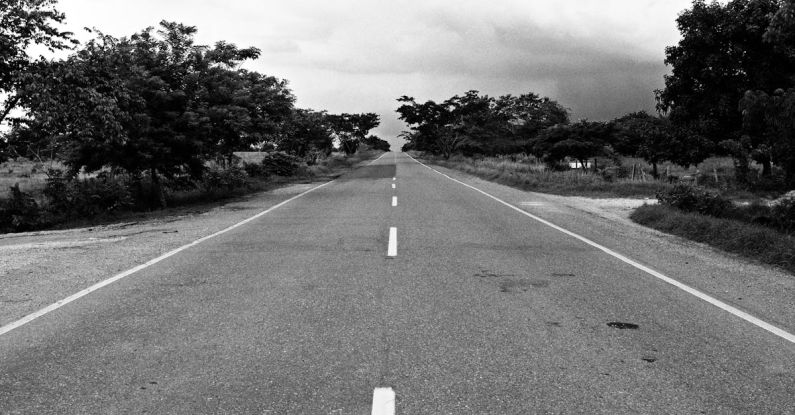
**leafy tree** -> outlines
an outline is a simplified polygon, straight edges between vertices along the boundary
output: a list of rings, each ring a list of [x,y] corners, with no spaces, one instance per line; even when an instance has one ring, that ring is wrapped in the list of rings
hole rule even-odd
[[[687,128],[717,144],[722,141],[738,139],[742,120],[737,104],[747,89],[769,90],[792,85],[792,76],[795,71],[795,62],[782,49],[765,40],[765,34],[770,26],[772,17],[780,11],[780,3],[776,0],[733,0],[724,5],[715,1],[707,3],[703,0],[695,0],[692,8],[682,13],[676,21],[683,38],[679,44],[666,49],[666,64],[671,65],[672,73],[665,77],[665,88],[657,93],[658,109],[669,114],[671,121],[678,127]]]
[[[389,143],[375,135],[370,135],[365,138],[362,142],[367,145],[374,149],[389,152],[391,147]]]
[[[209,155],[231,159],[233,152],[247,150],[276,133],[292,115],[294,97],[286,86],[286,82],[273,77],[243,70],[231,70],[222,66],[209,68],[202,77],[200,92],[197,99],[202,103],[198,112],[209,122],[205,131],[212,145],[206,149]],[[226,56],[232,52],[229,45],[221,43]]]
[[[659,177],[658,164],[664,161],[670,161],[677,158],[675,153],[677,145],[674,141],[675,136],[668,120],[660,117],[654,117],[645,112],[639,112],[626,115],[615,121],[617,129],[614,148],[623,154],[641,157],[652,165],[652,173],[655,178]]]
[[[327,117],[330,128],[340,143],[340,147],[346,154],[350,155],[355,153],[361,141],[365,139],[369,131],[377,127],[380,123],[379,116],[374,113],[351,114],[345,113],[337,115],[330,115]]]
[[[570,125],[557,125],[543,130],[531,142],[531,153],[553,166],[568,157],[579,161],[583,167],[587,165],[588,159],[605,154],[612,138],[613,128],[610,123],[594,122],[584,120]]]
[[[748,91],[741,103],[745,122],[749,130],[756,133],[753,137],[746,136],[747,141],[739,151],[743,151],[749,148],[753,149],[750,155],[754,159],[779,164],[784,170],[787,187],[795,187],[795,87],[788,90],[778,89],[771,96],[762,91]],[[770,176],[770,172],[764,172],[765,168],[770,169],[769,163],[763,170],[764,175]]]
[[[295,109],[292,113],[288,121],[282,126],[282,130],[277,141],[278,149],[303,158],[315,153],[330,154],[333,148],[333,138],[326,119],[327,115],[325,112],[316,111],[305,109]]]
[[[546,97],[541,98],[536,93],[529,93],[518,96],[507,95],[501,97],[496,101],[495,110],[508,126],[511,134],[521,139],[530,139],[536,136],[540,131],[558,124],[569,124],[569,111],[557,102]]]
[[[220,75],[220,67],[229,70],[245,60],[259,56],[256,48],[240,49],[222,42],[211,48],[194,44],[195,27],[164,21],[157,33],[149,28],[128,38],[118,39],[101,34],[65,61],[39,64],[25,76],[26,86],[21,95],[31,117],[25,124],[63,148],[62,159],[73,170],[95,171],[105,166],[120,167],[133,174],[150,172],[153,202],[163,206],[164,200],[159,175],[171,176],[185,172],[197,175],[203,171],[205,154],[221,149],[228,151],[235,147],[234,141],[245,131],[252,114],[220,94],[219,101],[211,102],[208,97],[226,87],[240,91],[240,79],[228,74]]]
[[[781,52],[786,54],[791,58],[795,58],[795,1],[791,0],[782,0],[778,11],[772,16],[770,24],[764,36],[766,41],[770,43]]]
[[[485,95],[481,96],[477,91],[469,91],[461,96],[457,95],[439,103],[432,101],[418,103],[414,98],[403,96],[397,100],[402,104],[397,111],[400,115],[400,119],[407,123],[412,130],[405,135],[416,150],[433,152],[448,158],[453,152],[460,151],[466,154],[507,154],[525,151],[528,140],[538,134],[540,130],[554,125],[568,122],[567,110],[554,101],[531,93],[518,96],[508,95],[495,99]]]
[[[63,32],[54,27],[65,19],[64,14],[55,9],[56,0],[0,0],[0,94],[7,94],[8,98],[3,102],[0,108],[0,125],[18,104],[21,97],[16,93],[21,85],[20,75],[31,65],[31,58],[28,54],[29,48],[33,45],[41,45],[53,50],[60,50],[68,48],[77,42],[72,39],[70,32]]]

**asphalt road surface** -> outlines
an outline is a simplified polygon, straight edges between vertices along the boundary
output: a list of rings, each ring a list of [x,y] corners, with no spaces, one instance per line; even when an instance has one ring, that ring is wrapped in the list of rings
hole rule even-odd
[[[795,331],[791,308],[777,311],[778,299],[731,304],[782,331],[778,335],[644,271],[631,264],[415,162],[403,153],[387,153],[380,159],[234,229],[190,247],[0,335],[0,414],[117,413],[365,414],[394,412],[404,414],[654,413],[795,413],[795,344],[785,337]],[[617,229],[597,220],[550,209],[537,215],[690,286],[710,277],[708,264],[683,265],[672,252],[655,251],[655,242],[622,242]],[[507,199],[522,192],[487,184],[482,190],[526,211],[544,204]]]

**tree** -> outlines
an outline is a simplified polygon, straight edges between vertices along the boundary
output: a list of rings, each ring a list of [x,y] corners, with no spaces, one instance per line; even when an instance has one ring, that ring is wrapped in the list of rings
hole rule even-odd
[[[676,125],[689,128],[717,143],[723,140],[736,138],[741,127],[741,116],[736,106],[746,90],[753,88],[764,89],[774,88],[789,84],[794,67],[791,59],[764,39],[772,15],[780,9],[777,0],[733,0],[724,5],[717,2],[707,3],[702,0],[693,2],[693,7],[680,15],[676,22],[683,37],[679,44],[666,49],[666,64],[672,66],[672,74],[665,77],[665,89],[657,91],[658,109],[669,114],[671,121]]]
[[[655,178],[659,177],[658,164],[663,161],[670,161],[676,159],[675,150],[678,144],[674,142],[674,135],[670,123],[667,119],[652,116],[645,112],[638,112],[629,114],[616,120],[615,122],[617,129],[614,148],[625,155],[641,157],[652,165],[652,173]]]
[[[519,139],[530,139],[538,135],[540,131],[558,124],[569,124],[569,111],[557,102],[546,97],[541,98],[536,93],[528,93],[518,96],[507,95],[501,97],[496,101],[495,110],[508,126],[511,133]]]
[[[366,137],[370,130],[374,129],[380,124],[379,115],[372,113],[353,114],[344,113],[337,115],[328,115],[328,121],[331,129],[339,141],[341,149],[348,155],[354,154],[362,140]]]
[[[0,0],[0,95],[8,94],[0,109],[0,124],[2,124],[19,102],[20,98],[18,91],[21,85],[20,75],[31,65],[31,58],[28,54],[30,46],[35,45],[45,46],[51,50],[60,50],[68,48],[77,42],[71,38],[72,33],[59,31],[55,25],[63,22],[65,18],[64,14],[55,9],[56,0]]]
[[[259,56],[256,48],[240,49],[222,42],[211,48],[194,44],[195,27],[164,21],[157,33],[149,28],[128,38],[118,39],[101,34],[65,61],[40,63],[24,77],[26,85],[21,96],[29,114],[24,126],[50,139],[54,146],[63,146],[62,159],[75,172],[81,169],[95,171],[107,166],[121,168],[135,175],[148,171],[151,178],[153,203],[162,206],[165,202],[159,175],[171,176],[187,172],[197,176],[203,172],[205,155],[218,151],[228,151],[234,148],[251,121],[251,108],[236,107],[236,93],[230,92],[231,98],[219,92],[226,87],[241,92],[241,78],[222,71],[238,66],[240,62]],[[212,91],[217,92],[218,101],[211,101]]]
[[[315,111],[307,109],[295,109],[288,120],[283,126],[277,142],[278,149],[303,158],[313,153],[330,154],[333,148],[333,139],[330,128],[326,119],[327,115],[325,112]]]
[[[368,135],[362,142],[367,145],[376,150],[379,150],[387,152],[390,151],[391,145],[386,141],[382,139],[375,135]]]
[[[753,132],[754,136],[746,136],[742,146],[738,151],[745,151],[752,149],[751,157],[758,161],[767,162],[767,165],[763,164],[763,176],[771,176],[769,169],[772,162],[781,166],[784,170],[787,187],[795,187],[795,87],[788,90],[778,89],[771,96],[762,91],[748,91],[740,105],[743,111],[744,120],[748,130]]]
[[[608,123],[594,122],[584,120],[570,125],[557,125],[541,131],[532,141],[530,147],[532,153],[550,165],[554,165],[568,157],[579,161],[583,168],[587,165],[588,159],[606,154],[606,148],[612,139],[613,129],[612,125]]]
[[[397,110],[401,119],[409,125],[411,130],[405,134],[415,150],[427,151],[447,157],[458,150],[466,154],[511,154],[525,151],[529,140],[537,135],[539,131],[552,125],[568,123],[568,111],[556,102],[532,93],[516,96],[508,95],[495,99],[472,90],[462,95],[454,96],[440,103],[429,101],[418,103],[414,98],[405,96],[397,100],[402,104]]]

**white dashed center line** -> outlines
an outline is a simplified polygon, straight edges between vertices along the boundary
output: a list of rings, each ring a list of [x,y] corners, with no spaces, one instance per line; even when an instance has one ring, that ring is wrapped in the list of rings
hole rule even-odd
[[[395,391],[391,388],[376,388],[373,393],[373,403],[371,415],[394,415],[395,411]]]
[[[397,196],[393,196],[392,199],[392,207],[396,207],[397,205]]]
[[[397,227],[391,227],[390,229],[387,256],[392,257],[397,257]]]
[[[392,184],[392,189],[395,189],[396,188],[396,184]]]

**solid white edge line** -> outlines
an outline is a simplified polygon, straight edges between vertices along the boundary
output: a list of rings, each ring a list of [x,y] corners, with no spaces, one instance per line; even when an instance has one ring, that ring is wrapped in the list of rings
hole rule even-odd
[[[397,227],[391,227],[389,232],[389,236],[387,256],[392,257],[397,256]]]
[[[375,388],[373,394],[373,403],[371,415],[394,415],[395,411],[395,391],[391,388]]]
[[[48,306],[0,328],[0,336],[1,336],[34,320],[60,308],[91,293],[126,277],[160,262],[189,248],[249,223],[307,194],[335,182],[333,180],[310,189],[277,204],[251,217],[210,235],[206,236],[168,252],[149,261],[111,277]]]
[[[445,177],[480,193],[530,218],[579,240],[612,256],[640,270],[701,299],[754,325],[795,344],[795,335],[762,320],[750,314],[696,289],[682,283],[616,252],[593,241],[527,212],[515,206],[477,188],[453,178],[426,165],[407,154],[412,160]]]
[[[396,207],[398,202],[397,201],[397,196],[393,196],[392,199],[392,207]]]

